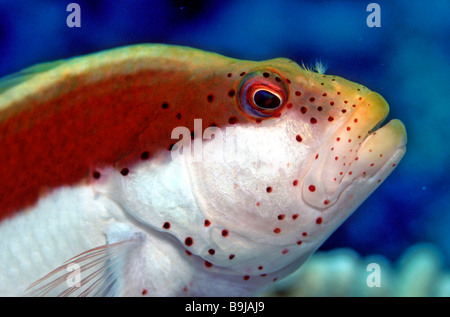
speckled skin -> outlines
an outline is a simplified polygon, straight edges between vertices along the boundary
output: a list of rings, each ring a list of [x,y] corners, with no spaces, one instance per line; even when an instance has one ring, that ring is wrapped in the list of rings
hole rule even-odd
[[[4,220],[0,225],[0,290],[1,294],[21,294],[28,285],[60,265],[62,270],[34,286],[31,295],[43,295],[41,287],[66,269],[64,261],[86,251],[84,259],[78,258],[82,277],[92,270],[98,272],[98,286],[88,289],[86,285],[73,289],[75,296],[89,289],[91,295],[246,295],[253,294],[299,267],[393,170],[405,152],[406,134],[402,124],[396,119],[375,132],[371,132],[388,114],[388,106],[383,98],[365,87],[340,78],[304,70],[288,59],[277,59],[261,62],[241,61],[189,48],[155,45],[142,45],[118,49],[35,68],[0,83],[0,143],[8,152],[3,158],[3,182],[10,193],[0,199]],[[255,94],[262,90],[277,100],[274,108],[256,103]],[[51,295],[66,291],[68,276],[64,276],[57,285],[50,284]],[[187,156],[189,146],[196,154]]]

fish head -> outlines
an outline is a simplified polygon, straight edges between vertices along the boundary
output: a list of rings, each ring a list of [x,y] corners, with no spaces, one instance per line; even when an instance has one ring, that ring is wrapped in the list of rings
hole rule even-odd
[[[212,263],[246,274],[266,274],[297,267],[317,249],[393,170],[405,153],[406,133],[403,124],[397,120],[393,120],[381,128],[377,129],[390,111],[387,102],[378,94],[361,85],[340,78],[307,70],[287,59],[275,59],[244,66],[239,69],[240,76],[234,84],[235,95],[226,102],[236,110],[237,123],[231,120],[228,125],[203,130],[201,159],[190,158],[188,163],[191,182],[196,201],[208,223],[208,242],[199,252]],[[214,257],[209,256],[207,250],[215,250]]]

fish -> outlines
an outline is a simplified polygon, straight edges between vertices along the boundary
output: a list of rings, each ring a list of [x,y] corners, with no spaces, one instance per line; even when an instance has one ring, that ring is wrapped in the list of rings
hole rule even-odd
[[[395,118],[382,126],[389,112],[388,103],[382,96],[366,87],[337,76],[304,67],[287,58],[253,61],[241,60],[190,47],[160,44],[136,44],[34,66],[3,78],[0,82],[0,252],[0,296],[253,296],[298,269],[392,172],[405,154],[407,138],[404,124]]]

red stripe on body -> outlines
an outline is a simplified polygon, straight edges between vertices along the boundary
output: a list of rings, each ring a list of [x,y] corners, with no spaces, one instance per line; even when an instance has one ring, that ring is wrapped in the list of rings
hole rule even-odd
[[[95,167],[114,165],[119,171],[121,167],[129,167],[138,160],[143,151],[149,151],[150,155],[161,149],[166,150],[170,144],[178,140],[170,140],[171,130],[177,126],[184,126],[193,129],[193,118],[206,118],[217,125],[225,123],[229,115],[239,115],[233,106],[229,107],[231,97],[215,98],[213,105],[207,102],[206,95],[212,92],[219,97],[218,92],[228,91],[232,82],[228,81],[226,91],[216,83],[210,89],[204,78],[192,78],[192,74],[175,73],[171,72],[157,73],[147,70],[137,74],[118,76],[101,80],[96,84],[83,84],[83,77],[69,78],[54,84],[61,85],[60,93],[50,98],[39,98],[48,95],[43,91],[18,105],[13,105],[0,113],[0,148],[4,150],[0,158],[0,183],[2,187],[0,194],[0,220],[27,206],[34,204],[42,194],[63,185],[73,185],[78,183],[89,175],[89,171]],[[170,106],[165,109],[161,106],[165,101]],[[15,107],[21,107],[19,111],[11,110]],[[39,99],[49,99],[43,103]],[[203,129],[207,128],[205,119]],[[176,115],[181,112],[181,119]]]

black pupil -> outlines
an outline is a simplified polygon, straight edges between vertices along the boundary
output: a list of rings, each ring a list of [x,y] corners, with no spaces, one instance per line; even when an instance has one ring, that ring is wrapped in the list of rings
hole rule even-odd
[[[260,108],[265,109],[275,109],[279,107],[281,102],[280,98],[277,96],[266,90],[258,90],[254,95],[254,101],[256,105]]]

